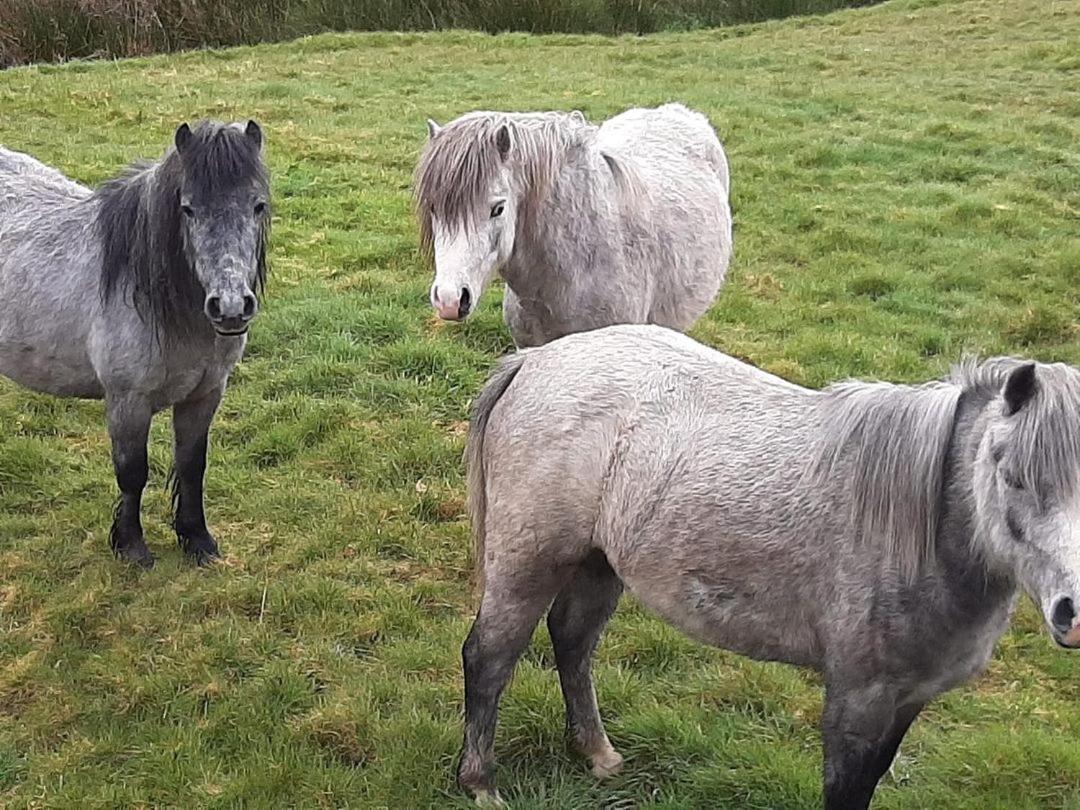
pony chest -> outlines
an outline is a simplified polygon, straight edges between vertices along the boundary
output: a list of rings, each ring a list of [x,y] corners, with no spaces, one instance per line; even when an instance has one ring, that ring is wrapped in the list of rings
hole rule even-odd
[[[234,340],[229,343],[239,343],[239,346],[216,345],[209,349],[203,348],[201,352],[194,348],[170,352],[158,368],[156,374],[150,374],[148,392],[156,410],[168,407],[178,402],[198,399],[223,387],[243,352],[243,340]]]
[[[936,639],[923,639],[920,645],[923,666],[917,677],[909,681],[907,691],[912,701],[925,702],[982,674],[988,665],[997,642],[1007,627],[1012,605],[1008,604],[990,614],[984,622],[970,626]]]

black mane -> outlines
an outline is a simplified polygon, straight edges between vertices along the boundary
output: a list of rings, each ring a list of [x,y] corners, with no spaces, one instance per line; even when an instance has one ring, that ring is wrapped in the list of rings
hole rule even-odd
[[[138,162],[120,176],[103,184],[94,196],[99,201],[95,224],[104,248],[100,286],[103,303],[117,294],[127,295],[143,321],[153,326],[156,332],[182,333],[202,310],[205,294],[187,254],[184,242],[180,196],[185,175],[189,187],[207,193],[252,182],[268,187],[268,178],[259,147],[240,129],[214,122],[202,122],[193,129],[183,157],[173,148],[157,163]],[[269,227],[267,218],[260,234],[257,261],[256,295],[263,289],[267,270],[266,251]]]

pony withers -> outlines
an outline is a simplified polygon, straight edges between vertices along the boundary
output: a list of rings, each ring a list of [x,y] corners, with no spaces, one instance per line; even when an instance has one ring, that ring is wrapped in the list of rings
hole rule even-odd
[[[579,112],[522,113],[472,112],[442,127],[429,120],[429,138],[416,172],[415,201],[423,247],[434,256],[435,276],[430,292],[431,303],[442,319],[461,320],[473,312],[490,281],[498,274],[505,280],[504,318],[518,347],[540,345],[566,334],[619,323],[654,323],[685,331],[708,309],[723,282],[732,251],[728,163],[723,149],[707,118],[677,103],[654,108],[629,110],[595,127]]]
[[[618,326],[566,338],[507,358],[475,403],[468,445],[469,502],[483,591],[479,611],[464,647],[465,739],[458,774],[461,785],[480,800],[499,800],[492,777],[494,734],[499,696],[545,610],[573,738],[598,777],[616,772],[622,764],[601,723],[589,669],[591,656],[625,586],[657,615],[701,641],[756,658],[810,667],[824,674],[824,795],[830,810],[865,808],[912,721],[929,700],[981,672],[1008,623],[1019,590],[1034,599],[1055,642],[1080,648],[1080,369],[1001,358],[960,365],[943,381],[914,386],[849,381],[820,391],[803,389],[657,326]]]
[[[201,564],[217,556],[218,548],[204,517],[203,488],[209,428],[231,372],[243,354],[248,327],[258,311],[257,296],[265,282],[270,193],[261,128],[252,120],[245,124],[201,123],[193,129],[184,123],[175,132],[174,145],[158,163],[139,164],[94,192],[26,155],[0,148],[0,373],[30,389],[60,396],[104,399],[116,478],[121,493],[109,536],[115,554],[148,568],[155,561],[144,541],[140,518],[141,495],[148,477],[147,440],[152,414],[172,406],[174,427],[174,527],[181,547]]]

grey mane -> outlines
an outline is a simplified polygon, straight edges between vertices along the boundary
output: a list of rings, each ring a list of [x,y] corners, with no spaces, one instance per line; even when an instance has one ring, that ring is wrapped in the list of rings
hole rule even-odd
[[[897,569],[908,578],[917,574],[933,552],[942,511],[947,457],[961,395],[978,392],[990,399],[998,397],[1010,372],[1024,361],[1001,356],[981,362],[971,358],[954,367],[946,379],[915,386],[851,381],[825,388],[820,404],[822,434],[810,467],[819,482],[838,479],[851,504],[851,518],[865,536],[879,538]],[[1018,441],[1010,442],[1010,463],[1017,478],[1034,492],[1042,485],[1065,494],[1076,489],[1080,460],[1080,416],[1071,405],[1080,399],[1080,376],[1064,364],[1038,365],[1039,392],[1017,417]]]
[[[193,131],[191,143],[184,159],[173,148],[157,163],[136,163],[122,175],[104,184],[93,196],[97,201],[96,226],[103,245],[100,292],[105,303],[118,293],[127,294],[143,321],[170,332],[183,330],[190,316],[201,312],[204,294],[187,254],[181,221],[180,196],[184,184],[210,193],[253,181],[267,189],[270,183],[259,152],[240,129],[214,122],[201,122]],[[269,235],[268,224],[260,233],[256,293],[264,287],[266,274],[266,246]]]
[[[905,576],[913,576],[931,552],[938,525],[945,470],[945,462],[962,387],[950,382],[934,382],[914,387],[884,383],[843,382],[826,388],[820,403],[822,433],[811,468],[821,477],[836,480],[851,503],[851,518],[863,535],[881,539],[889,556]]]
[[[572,149],[590,144],[595,140],[598,127],[588,124],[580,113],[503,113],[479,112],[467,115],[445,126],[436,137],[429,139],[417,168],[414,185],[414,202],[421,229],[421,244],[428,254],[433,250],[432,217],[437,218],[452,229],[470,226],[474,212],[487,205],[486,193],[503,160],[496,143],[499,131],[506,126],[512,144],[509,158],[520,174],[525,195],[522,204],[522,222],[529,223],[533,218],[530,214],[545,197],[557,177],[565,155]],[[626,194],[635,194],[642,186],[629,166],[608,153],[601,153],[620,191]]]

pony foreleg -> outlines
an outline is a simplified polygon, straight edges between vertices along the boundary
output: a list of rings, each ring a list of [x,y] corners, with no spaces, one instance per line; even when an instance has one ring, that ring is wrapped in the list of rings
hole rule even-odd
[[[174,406],[174,478],[173,482],[174,518],[173,524],[179,544],[185,553],[193,556],[199,565],[206,564],[219,556],[218,547],[206,524],[203,499],[203,485],[206,466],[209,428],[223,394],[221,388],[197,400],[178,403]]]
[[[825,810],[866,810],[879,781],[889,768],[904,735],[921,709],[921,705],[896,706],[892,694],[878,687],[859,689],[827,689],[822,728],[825,756]]]
[[[110,545],[117,556],[147,568],[153,567],[154,557],[145,544],[140,518],[141,499],[148,477],[147,441],[152,414],[150,404],[141,396],[108,397],[106,409],[115,475],[121,493],[110,532]]]

